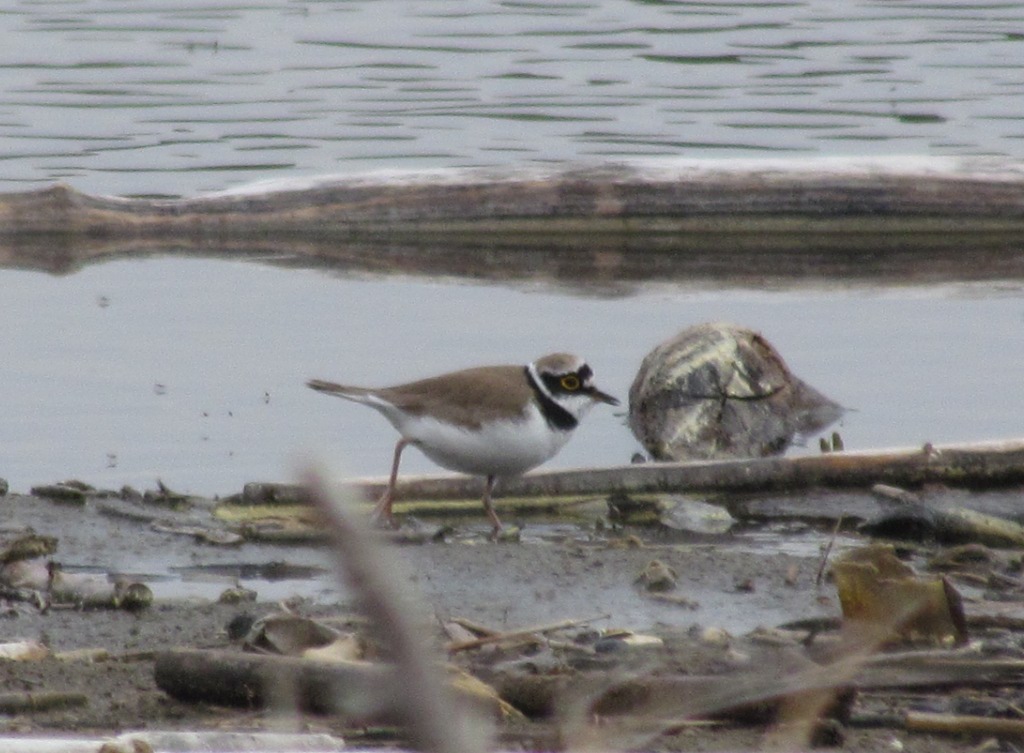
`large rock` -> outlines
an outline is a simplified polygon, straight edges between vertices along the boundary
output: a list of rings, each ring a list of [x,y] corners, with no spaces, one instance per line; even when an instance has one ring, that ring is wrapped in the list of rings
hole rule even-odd
[[[704,323],[684,330],[673,338],[661,344],[645,357],[629,392],[629,421],[632,431],[655,460],[671,460],[755,457],[782,453],[797,435],[816,433],[842,416],[843,408],[794,376],[773,346],[757,332],[727,323]]]

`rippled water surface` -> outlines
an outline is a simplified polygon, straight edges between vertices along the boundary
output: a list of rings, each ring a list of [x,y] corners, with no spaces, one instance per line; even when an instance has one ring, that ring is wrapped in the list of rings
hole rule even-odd
[[[807,157],[823,155],[986,155],[1018,160],[1024,156],[1024,3],[894,2],[398,2],[68,2],[21,2],[0,10],[0,192],[22,191],[64,180],[83,192],[125,195],[192,195],[261,179],[388,168],[423,168],[645,157]],[[852,409],[841,428],[850,448],[1014,436],[1024,424],[1019,375],[1024,299],[1018,283],[909,289],[836,288],[810,271],[799,292],[770,281],[771,293],[733,287],[660,286],[612,298],[432,279],[393,279],[209,260],[167,258],[101,263],[61,277],[20,270],[0,269],[0,473],[17,489],[70,476],[105,485],[151,486],[157,477],[182,490],[230,493],[247,481],[289,479],[296,457],[313,447],[360,476],[385,472],[394,438],[389,426],[369,410],[316,395],[301,385],[310,376],[379,385],[472,364],[526,360],[553,348],[577,350],[589,357],[606,388],[623,398],[643,353],[684,326],[708,319],[729,319],[764,331],[803,378]],[[618,415],[596,410],[555,465],[622,463],[636,447]],[[409,470],[434,470],[426,460],[409,452]]]
[[[1024,78],[1020,74],[1024,36],[1024,3],[901,1],[884,2],[498,2],[392,1],[235,3],[212,0],[204,3],[22,2],[0,14],[0,137],[5,145],[0,187],[9,190],[61,179],[85,191],[124,194],[189,194],[271,175],[353,171],[382,166],[444,166],[668,155],[953,154],[1022,156]]]

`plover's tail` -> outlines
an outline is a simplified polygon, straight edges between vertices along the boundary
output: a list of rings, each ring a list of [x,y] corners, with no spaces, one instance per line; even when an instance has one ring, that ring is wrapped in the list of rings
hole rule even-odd
[[[314,390],[339,397],[360,402],[368,402],[367,398],[373,391],[366,388],[340,384],[332,382],[316,379],[311,379],[305,384],[309,387]]]

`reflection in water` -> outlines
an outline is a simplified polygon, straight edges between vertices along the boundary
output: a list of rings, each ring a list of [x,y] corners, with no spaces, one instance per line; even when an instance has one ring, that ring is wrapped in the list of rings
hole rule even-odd
[[[923,2],[651,3],[610,0],[567,4],[461,3],[457,12],[437,1],[237,4],[231,3],[141,5],[99,1],[85,5],[22,3],[0,17],[0,134],[5,144],[3,191],[62,180],[91,193],[184,195],[236,185],[264,175],[359,171],[380,166],[452,166],[670,155],[721,157],[779,154],[955,154],[1021,156],[1023,78],[1019,77],[1019,33],[1024,23],[1024,4],[985,5]]]
[[[285,269],[312,270],[340,278],[373,279],[383,283],[391,278],[423,280],[425,284],[473,282],[600,298],[621,298],[657,291],[737,290],[816,291],[840,287],[854,290],[919,288],[973,282],[1016,287],[1024,282],[1024,256],[1015,235],[983,252],[957,245],[936,248],[840,249],[818,246],[768,252],[754,247],[680,253],[676,249],[531,247],[511,252],[508,248],[404,243],[383,244],[288,242],[184,245],[137,241],[75,241],[64,243],[49,237],[10,244],[0,242],[0,267],[65,275],[79,273],[87,264],[132,259],[166,258],[238,260]],[[177,274],[168,269],[168,284],[172,284]]]
[[[1024,301],[1020,285],[877,290],[848,288],[773,292],[656,285],[624,298],[575,297],[523,287],[459,284],[409,277],[370,279],[222,261],[178,258],[110,261],[61,278],[32,272],[6,271],[0,318],[6,323],[0,336],[0,414],[3,418],[3,475],[15,490],[75,477],[105,486],[153,488],[158,477],[177,490],[232,494],[251,480],[292,480],[296,464],[312,448],[342,473],[377,477],[386,473],[394,440],[392,429],[367,410],[339,401],[329,409],[303,383],[317,374],[352,383],[384,385],[484,363],[523,363],[547,351],[572,350],[586,353],[609,393],[625,396],[645,353],[684,326],[725,319],[753,328],[773,342],[795,373],[849,409],[838,428],[848,450],[1017,437],[1024,422],[1019,394],[1019,349]],[[619,464],[639,449],[620,411],[594,411],[562,453],[544,468]],[[402,462],[407,473],[434,473],[435,466],[412,450]]]

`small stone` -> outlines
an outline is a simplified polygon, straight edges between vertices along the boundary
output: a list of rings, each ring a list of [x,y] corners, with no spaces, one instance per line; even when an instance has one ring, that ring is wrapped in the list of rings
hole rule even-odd
[[[257,601],[257,592],[252,589],[245,588],[241,586],[236,586],[227,589],[219,595],[218,602],[222,604],[237,604]]]
[[[641,583],[648,591],[657,592],[667,591],[675,588],[678,576],[674,570],[659,560],[650,561],[634,582]]]
[[[85,503],[88,494],[87,490],[80,488],[75,485],[67,483],[61,483],[57,484],[33,486],[30,490],[31,496],[43,497],[57,501],[80,503]]]
[[[735,582],[735,588],[738,593],[753,593],[756,589],[754,582],[752,578],[745,578]]]
[[[704,627],[699,629],[696,637],[705,645],[726,648],[731,644],[732,636],[723,628],[714,626]]]
[[[736,521],[728,510],[718,505],[713,505],[698,500],[682,498],[676,501],[661,517],[662,524],[672,529],[712,535],[717,534],[723,534],[730,530]]]

